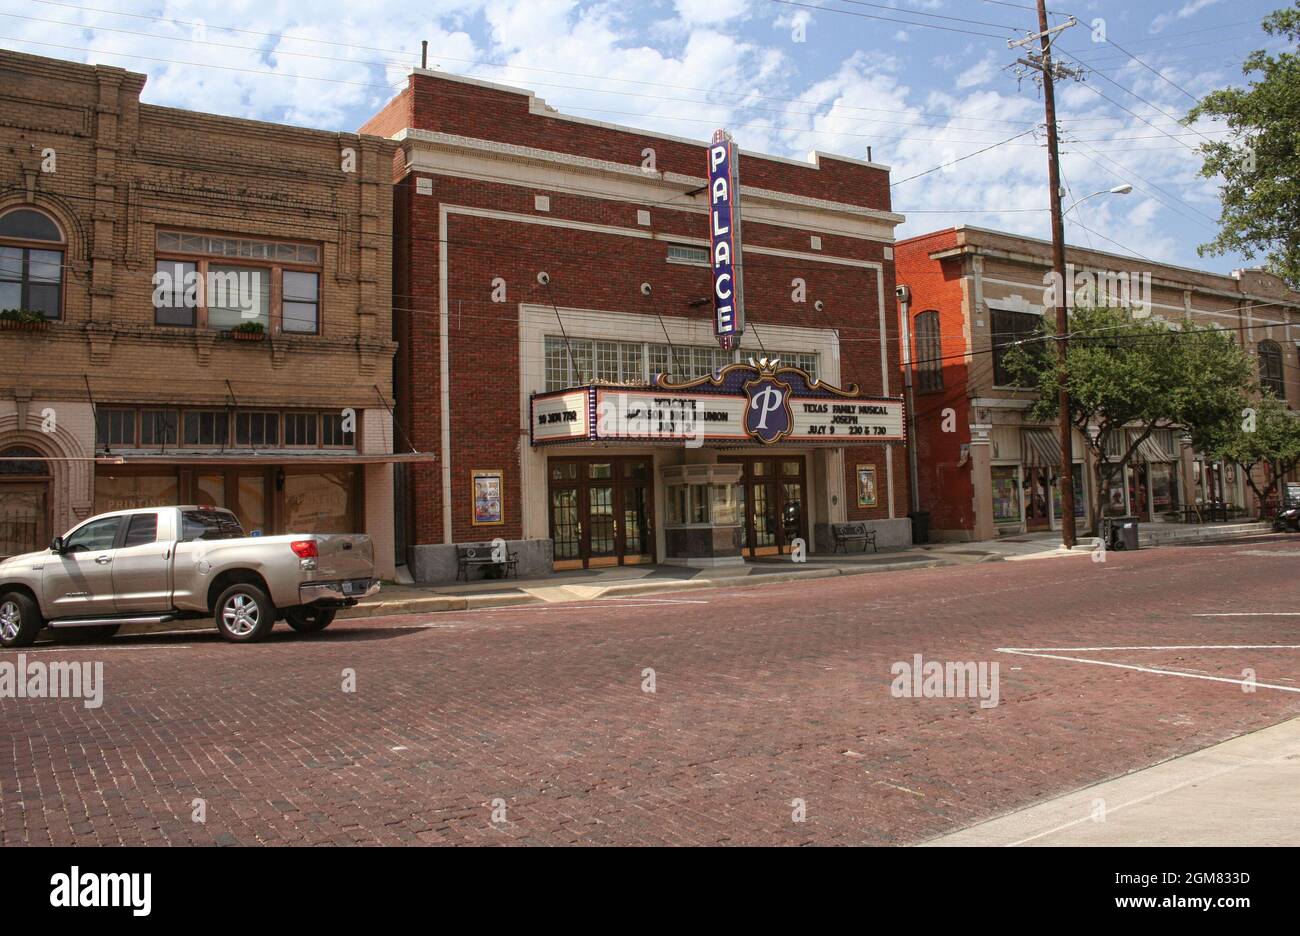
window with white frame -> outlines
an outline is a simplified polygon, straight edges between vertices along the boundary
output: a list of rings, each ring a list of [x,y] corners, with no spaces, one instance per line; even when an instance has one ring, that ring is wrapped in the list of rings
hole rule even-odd
[[[708,376],[728,365],[755,357],[778,358],[783,365],[799,368],[815,378],[818,373],[819,356],[817,352],[762,351],[748,350],[737,352],[725,351],[713,345],[690,345],[567,338],[561,335],[547,335],[544,339],[544,376],[546,392],[596,381],[627,384],[647,384],[658,374],[667,374],[678,380]]]

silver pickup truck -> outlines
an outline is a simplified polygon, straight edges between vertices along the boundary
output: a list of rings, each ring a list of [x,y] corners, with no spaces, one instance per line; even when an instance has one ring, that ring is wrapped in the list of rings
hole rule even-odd
[[[211,507],[187,506],[125,510],[93,516],[51,543],[49,550],[16,556],[0,562],[0,646],[29,646],[43,627],[87,637],[109,637],[123,624],[162,624],[170,621],[211,617],[225,640],[248,643],[264,637],[281,618],[297,631],[317,631],[329,626],[337,610],[377,592],[371,537],[364,535],[310,534],[246,537],[233,512]]]

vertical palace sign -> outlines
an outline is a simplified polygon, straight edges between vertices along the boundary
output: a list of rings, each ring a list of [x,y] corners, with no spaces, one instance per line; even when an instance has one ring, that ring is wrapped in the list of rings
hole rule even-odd
[[[729,134],[721,128],[714,133],[708,152],[711,256],[715,335],[722,350],[733,350],[738,346],[744,326],[741,253],[739,163],[739,151]]]

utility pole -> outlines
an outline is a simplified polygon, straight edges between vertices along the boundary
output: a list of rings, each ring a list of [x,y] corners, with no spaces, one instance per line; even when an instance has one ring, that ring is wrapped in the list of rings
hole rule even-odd
[[[1053,81],[1058,77],[1080,78],[1079,72],[1052,61],[1051,46],[1056,34],[1078,23],[1074,16],[1059,26],[1049,28],[1045,0],[1037,0],[1039,32],[1024,39],[1009,41],[1009,47],[1024,46],[1037,39],[1039,43],[1039,54],[1028,53],[1028,58],[1018,59],[1020,64],[1040,73],[1044,95],[1050,195],[1050,205],[1056,309],[1056,343],[1058,363],[1059,433],[1061,460],[1058,472],[1061,500],[1061,529],[1063,545],[1069,550],[1077,544],[1074,504],[1072,426],[1070,415],[1070,399],[1066,383],[1068,312],[1066,305],[1066,268],[1057,128]]]

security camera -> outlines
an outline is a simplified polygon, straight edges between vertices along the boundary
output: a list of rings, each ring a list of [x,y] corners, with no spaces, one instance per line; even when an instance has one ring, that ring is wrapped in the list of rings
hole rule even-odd
[[[643,282],[640,287],[641,293],[646,296],[650,296],[652,292],[651,284],[647,282]]]
[[[905,285],[897,285],[895,291],[897,299],[902,302],[910,302],[911,298],[911,292],[909,287]]]
[[[820,312],[824,310],[824,303],[820,300],[814,301],[814,307],[817,312]]]
[[[550,277],[548,273],[544,271],[538,273],[537,277],[538,283],[544,286],[550,284]]]

